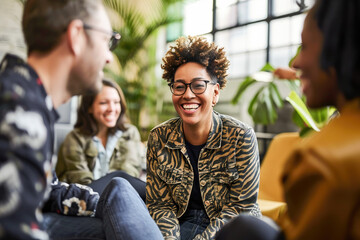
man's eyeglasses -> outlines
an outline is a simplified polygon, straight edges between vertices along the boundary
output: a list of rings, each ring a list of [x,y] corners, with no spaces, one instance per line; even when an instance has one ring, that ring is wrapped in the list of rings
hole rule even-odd
[[[111,37],[109,41],[109,47],[110,51],[113,51],[115,49],[121,38],[121,35],[119,33],[115,32],[110,32],[100,28],[94,27],[84,23],[83,25],[84,29],[98,31],[107,34],[111,35]]]
[[[183,95],[186,91],[188,86],[189,86],[191,91],[195,94],[197,95],[201,94],[205,92],[207,88],[207,84],[211,84],[214,85],[217,83],[214,83],[208,80],[196,80],[189,83],[180,82],[176,82],[170,83],[168,84],[172,93],[177,96],[179,96]]]

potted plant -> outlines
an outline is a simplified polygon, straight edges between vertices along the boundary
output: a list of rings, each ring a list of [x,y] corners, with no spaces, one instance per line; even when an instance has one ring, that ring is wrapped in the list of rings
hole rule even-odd
[[[107,69],[107,74],[117,81],[122,88],[126,96],[129,113],[131,121],[141,130],[143,126],[140,121],[142,113],[147,116],[149,125],[158,122],[157,117],[162,113],[162,99],[164,94],[161,92],[162,86],[166,84],[156,76],[154,67],[157,63],[156,52],[157,39],[159,29],[167,25],[181,20],[181,16],[168,12],[177,4],[181,4],[182,0],[161,0],[139,1],[117,0],[104,0],[104,4],[107,6],[109,14],[114,30],[118,31],[121,35],[121,39],[118,46],[114,51],[114,64]],[[148,139],[145,135],[141,139]]]
[[[273,124],[278,118],[278,110],[283,107],[285,102],[289,102],[295,111],[294,111],[292,119],[295,125],[299,127],[300,136],[304,136],[312,131],[319,131],[328,121],[331,116],[335,113],[336,109],[329,107],[311,110],[306,107],[304,96],[300,97],[298,93],[299,91],[300,82],[296,75],[296,71],[291,69],[292,63],[302,48],[299,47],[295,56],[290,60],[288,69],[277,68],[276,69],[268,63],[258,72],[247,76],[244,81],[240,85],[238,90],[232,100],[232,103],[235,104],[239,101],[245,91],[247,91],[253,84],[261,82],[262,86],[256,90],[252,98],[248,107],[248,112],[252,118],[255,124],[261,124],[266,125]],[[280,79],[285,80],[288,84],[290,93],[286,98],[282,98],[279,93],[277,82]]]

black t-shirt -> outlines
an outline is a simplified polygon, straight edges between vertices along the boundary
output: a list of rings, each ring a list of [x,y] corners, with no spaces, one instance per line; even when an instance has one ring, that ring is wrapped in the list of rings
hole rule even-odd
[[[205,144],[199,145],[196,146],[191,144],[187,141],[185,140],[186,147],[188,155],[190,159],[191,164],[193,168],[194,174],[194,181],[190,199],[187,210],[192,209],[201,209],[205,210],[204,206],[203,205],[202,199],[200,191],[199,178],[198,165],[198,161],[201,149],[205,146]]]

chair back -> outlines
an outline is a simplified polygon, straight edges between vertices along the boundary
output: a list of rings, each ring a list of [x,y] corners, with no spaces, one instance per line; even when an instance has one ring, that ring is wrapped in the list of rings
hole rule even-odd
[[[269,200],[274,201],[285,202],[281,180],[283,169],[286,162],[293,149],[301,140],[298,132],[287,132],[285,133],[281,133],[275,136],[271,142],[266,153],[261,165],[260,170],[260,178],[259,195],[259,199]]]

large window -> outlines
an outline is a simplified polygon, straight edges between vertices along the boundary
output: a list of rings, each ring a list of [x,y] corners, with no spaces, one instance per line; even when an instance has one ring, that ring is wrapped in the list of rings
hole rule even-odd
[[[189,0],[184,2],[183,14],[184,20],[181,26],[182,35],[203,35],[214,41],[220,46],[224,47],[230,60],[231,64],[229,71],[229,78],[241,78],[260,69],[267,61],[275,67],[286,66],[291,58],[295,53],[301,41],[301,31],[305,15],[304,10],[312,6],[314,0],[202,0]],[[167,39],[171,41],[175,39]]]

